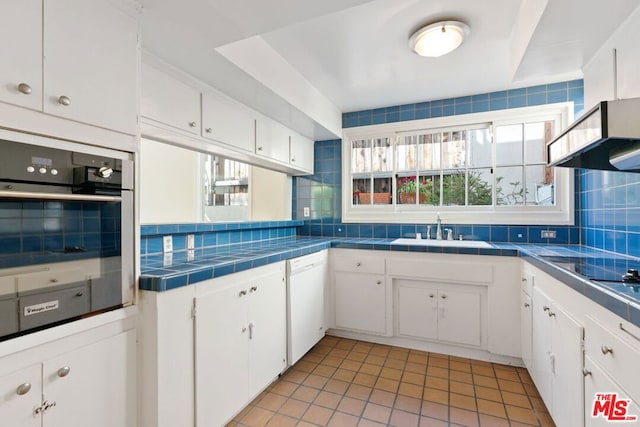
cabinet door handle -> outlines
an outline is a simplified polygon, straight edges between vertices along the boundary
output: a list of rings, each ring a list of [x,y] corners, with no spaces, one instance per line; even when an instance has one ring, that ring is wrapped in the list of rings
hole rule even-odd
[[[18,91],[23,94],[28,95],[32,93],[32,89],[31,86],[25,83],[19,83],[18,86]]]
[[[32,386],[31,385],[30,383],[23,383],[16,388],[16,393],[21,396],[26,394],[30,391]]]
[[[527,279],[526,278],[522,278],[521,281],[526,283],[527,281]]]
[[[241,290],[239,293],[239,297],[241,297],[247,295],[247,291],[245,290]]]
[[[602,354],[605,355],[609,354],[613,354],[613,350],[612,348],[605,345],[602,345],[601,350]]]
[[[530,307],[530,304],[528,303],[524,303],[524,307],[526,308]]]
[[[197,125],[198,124],[194,121],[190,122],[189,121],[189,125],[191,128],[195,128]]]
[[[381,285],[382,283],[382,281],[381,280],[377,280],[376,283],[377,285]]]
[[[263,151],[263,147],[258,147],[258,149],[257,150],[261,152]]]
[[[546,306],[543,306],[543,311],[547,312],[548,311],[550,310],[550,307]]]
[[[443,299],[446,299],[448,297],[446,296],[448,295],[445,294],[441,295],[442,300]]]
[[[357,262],[356,265],[356,267],[359,267],[363,264],[361,262]]]
[[[247,330],[247,328],[245,327],[242,328],[242,333],[245,333]]]
[[[295,162],[295,158],[291,158],[291,162]]]
[[[60,96],[57,101],[58,101],[59,104],[65,106],[69,106],[71,103],[71,101],[69,97],[62,95],[64,96]]]
[[[434,294],[429,294],[429,298],[433,299],[435,296]]]
[[[70,367],[68,366],[64,366],[59,369],[58,369],[57,373],[58,377],[63,378],[67,376],[70,372]]]
[[[210,134],[211,132],[212,134],[213,129],[210,127],[209,127],[205,129],[205,132]]]
[[[253,339],[253,333],[254,325],[253,323],[249,323],[249,339]]]
[[[255,292],[259,289],[258,288],[257,286],[253,286],[251,287],[249,292]]]
[[[584,377],[591,376],[592,374],[592,372],[585,368],[583,368],[582,372]]]

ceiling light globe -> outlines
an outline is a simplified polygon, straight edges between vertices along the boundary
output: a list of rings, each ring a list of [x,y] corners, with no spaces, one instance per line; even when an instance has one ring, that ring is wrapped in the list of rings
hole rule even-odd
[[[438,57],[446,54],[456,49],[463,43],[464,39],[469,33],[469,27],[464,23],[457,21],[443,21],[428,25],[416,31],[409,39],[409,45],[414,52],[421,56],[430,57]]]

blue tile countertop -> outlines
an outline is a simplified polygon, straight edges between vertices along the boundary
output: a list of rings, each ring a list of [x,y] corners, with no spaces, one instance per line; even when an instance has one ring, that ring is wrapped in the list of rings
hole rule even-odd
[[[596,271],[610,274],[612,269],[620,264],[631,267],[640,266],[640,260],[588,247],[570,245],[492,244],[493,248],[447,247],[390,244],[394,239],[355,239],[296,237],[284,238],[177,252],[169,255],[155,254],[141,257],[140,289],[152,291],[164,291],[237,272],[331,248],[378,250],[405,252],[506,256],[519,256],[580,293],[634,324],[640,327],[640,292],[619,282],[590,280],[579,273],[575,266],[586,260],[597,266]]]

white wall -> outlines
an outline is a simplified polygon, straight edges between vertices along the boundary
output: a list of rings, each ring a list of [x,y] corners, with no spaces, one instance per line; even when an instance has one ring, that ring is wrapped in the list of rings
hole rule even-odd
[[[269,170],[257,167],[251,167],[249,190],[250,194],[250,202],[251,220],[256,221],[285,220],[291,219],[291,203],[292,205],[291,190],[292,186],[290,177],[283,173]]]
[[[152,223],[201,222],[201,203],[199,191],[200,169],[200,153],[142,138],[141,142],[139,168],[140,166],[140,220],[141,224]]]

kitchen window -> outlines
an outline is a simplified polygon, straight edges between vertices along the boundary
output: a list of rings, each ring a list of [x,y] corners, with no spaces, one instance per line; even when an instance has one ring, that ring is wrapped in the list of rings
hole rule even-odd
[[[546,143],[568,123],[572,104],[565,103],[535,107],[345,129],[343,141],[343,193],[351,196],[343,198],[343,222],[427,222],[440,213],[447,222],[456,223],[517,224],[571,224],[573,220],[573,183],[569,170],[546,167]]]

